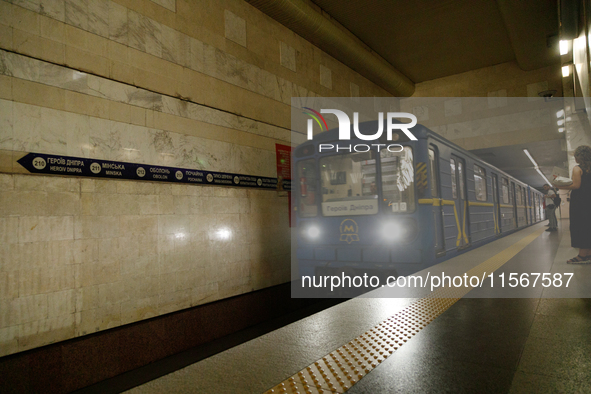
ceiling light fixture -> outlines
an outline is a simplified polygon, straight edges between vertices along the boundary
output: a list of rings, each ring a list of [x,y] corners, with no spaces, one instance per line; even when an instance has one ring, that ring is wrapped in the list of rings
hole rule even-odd
[[[523,150],[526,155],[530,160],[534,166],[534,168],[545,181],[547,184],[551,184],[550,183],[548,180],[540,170],[538,165],[527,149],[523,149]]]
[[[539,168],[536,168],[536,170],[539,174],[545,181],[546,184],[550,185],[550,182],[544,175],[540,170]]]
[[[523,149],[523,150],[526,155],[530,160],[534,166],[534,168],[538,168],[537,162],[535,161],[527,149]]]

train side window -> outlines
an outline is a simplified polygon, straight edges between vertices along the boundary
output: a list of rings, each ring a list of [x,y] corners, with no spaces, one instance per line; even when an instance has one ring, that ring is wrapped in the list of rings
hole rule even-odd
[[[431,186],[431,194],[432,198],[436,198],[439,197],[438,192],[437,178],[438,168],[436,161],[436,154],[434,150],[430,148],[429,151],[430,170],[431,176],[430,174]]]
[[[317,183],[316,172],[316,164],[314,159],[299,161],[297,167],[297,174],[299,181],[299,196],[298,194],[299,205],[298,212],[301,217],[316,217],[318,209],[316,198],[316,187]]]
[[[474,172],[475,188],[476,200],[481,201],[487,201],[486,178],[486,174],[484,169],[478,165],[474,165]]]
[[[520,206],[521,204],[522,206],[522,200],[521,202],[522,197],[521,192],[521,186],[517,185],[516,200],[516,204]]]
[[[453,199],[457,199],[457,193],[456,172],[456,164],[455,159],[451,158],[450,161],[451,175],[451,179],[452,193]]]
[[[384,205],[393,212],[405,212],[414,211],[415,207],[414,184],[414,177],[413,152],[411,147],[405,146],[401,152],[391,152],[384,149],[380,151],[381,178],[382,184],[382,194]]]
[[[503,204],[509,204],[510,202],[509,195],[509,191],[508,180],[504,178],[502,178],[502,200]]]

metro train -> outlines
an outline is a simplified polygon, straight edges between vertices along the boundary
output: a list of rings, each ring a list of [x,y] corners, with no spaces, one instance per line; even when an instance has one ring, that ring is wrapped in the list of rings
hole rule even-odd
[[[371,145],[355,137],[348,141],[339,141],[338,129],[320,133],[294,149],[293,173],[298,236],[297,257],[300,276],[351,273],[384,276],[408,275],[480,246],[497,238],[543,220],[542,202],[543,194],[424,127],[417,125],[410,130],[417,140],[412,140],[402,131],[394,131],[390,140]],[[359,129],[375,132],[378,122],[360,123]],[[387,143],[396,143],[397,147],[385,149]],[[332,150],[326,151],[326,146],[334,146]],[[357,151],[350,149],[354,144]],[[320,151],[321,143],[325,149]]]

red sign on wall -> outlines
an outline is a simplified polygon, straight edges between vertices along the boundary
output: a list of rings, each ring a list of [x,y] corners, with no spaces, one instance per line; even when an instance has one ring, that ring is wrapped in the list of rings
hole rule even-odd
[[[291,159],[292,147],[286,145],[276,144],[276,157],[277,167],[278,189],[280,191],[291,191]]]

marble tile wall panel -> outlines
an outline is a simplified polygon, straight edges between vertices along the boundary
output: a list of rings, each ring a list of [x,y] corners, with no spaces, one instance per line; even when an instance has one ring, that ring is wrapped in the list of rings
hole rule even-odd
[[[108,37],[112,40],[122,44],[127,45],[129,41],[128,36],[129,29],[128,24],[128,17],[127,10],[125,7],[111,1],[109,1],[109,33]]]
[[[488,92],[487,97],[488,95],[487,105],[488,103],[488,108],[498,108],[507,106],[508,103],[507,98],[507,92],[506,88],[501,90],[490,92]]]
[[[65,0],[40,0],[40,8],[39,12],[41,14],[60,21],[65,23]],[[27,6],[23,8],[28,8]]]
[[[75,179],[45,176],[0,174],[0,258],[0,356],[94,332],[284,282],[289,280],[289,235],[286,200],[272,191],[250,190],[105,180]],[[19,211],[19,201],[5,199],[4,193],[18,193],[20,200],[33,193],[42,196],[42,201],[75,198],[79,204],[90,198],[92,210],[62,211],[55,214]],[[171,201],[170,212],[142,214],[144,203],[164,197]]]
[[[228,10],[224,10],[225,24],[225,37],[230,40],[235,42],[245,47],[246,47],[246,21],[240,17]]]
[[[0,149],[7,150],[13,150],[13,115],[12,117],[13,109],[13,102],[6,100],[0,100]]]
[[[171,11],[175,12],[176,10],[176,0],[150,0],[153,2]]]
[[[30,10],[39,13],[41,8],[41,1],[39,0],[11,0],[10,3],[11,3]]]
[[[282,41],[280,43],[280,64],[285,67],[294,72],[296,72],[296,53],[295,49]]]
[[[0,50],[0,74],[16,77],[34,82],[37,82],[89,95],[153,110],[159,111],[204,122],[248,132],[289,142],[289,131],[278,127],[248,119],[226,112],[160,94],[104,78],[88,74],[60,66]],[[284,98],[290,100],[293,89]],[[277,85],[271,84],[270,89],[277,89]]]
[[[162,36],[160,23],[149,18],[134,11],[128,10],[128,41],[129,46],[160,58],[162,57]]]
[[[161,25],[162,45],[162,59],[187,67],[191,67],[191,44],[188,36],[177,31],[165,25]]]
[[[65,0],[65,23],[79,28],[87,31],[89,30],[89,26],[88,22],[89,18],[88,0]]]
[[[88,0],[88,31],[103,37],[109,37],[109,0]]]
[[[0,124],[4,125],[0,134],[0,143],[4,148],[18,151],[89,157],[100,159],[188,168],[205,169],[214,171],[242,173],[272,177],[276,176],[274,153],[270,151],[156,129],[31,105],[4,100],[0,100]]]
[[[320,67],[320,84],[325,87],[329,89],[332,89],[332,71],[327,67],[321,64]]]
[[[462,112],[462,103],[461,99],[452,99],[444,101],[445,117],[460,115]]]
[[[177,31],[136,12],[109,0],[58,0],[49,7],[47,13],[41,12],[39,2],[21,0],[19,5],[74,26],[169,61],[181,65],[285,103],[289,104],[292,92],[298,89],[300,97],[308,95],[306,89],[236,57]],[[242,26],[243,19],[226,10],[229,25],[228,38],[246,47],[246,28]],[[332,78],[329,77],[330,70],[322,65],[321,78],[321,85],[332,89]],[[295,67],[295,51],[294,60],[287,60],[287,65]],[[286,49],[289,59],[291,59],[291,49]],[[289,87],[289,91],[283,91],[281,87]],[[161,0],[169,4],[174,0]]]

